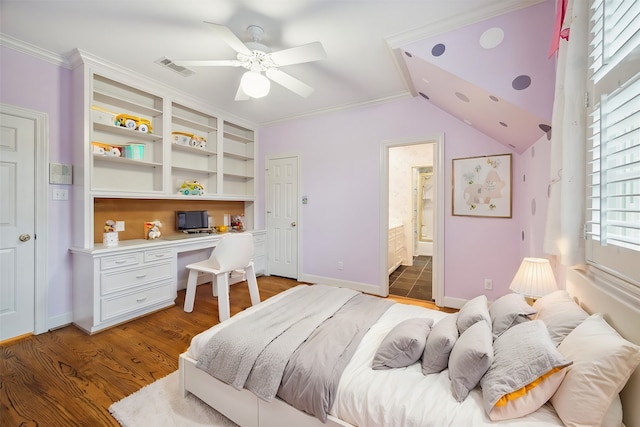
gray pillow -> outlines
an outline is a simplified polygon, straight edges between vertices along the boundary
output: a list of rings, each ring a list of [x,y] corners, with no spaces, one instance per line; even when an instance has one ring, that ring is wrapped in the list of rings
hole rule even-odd
[[[589,314],[581,308],[578,305],[571,297],[566,290],[558,290],[535,301],[533,308],[537,310],[538,312],[535,318],[543,321],[547,327],[550,336],[555,345],[559,346],[566,336],[585,320],[589,317]]]
[[[537,380],[541,382],[550,380],[552,375],[558,375],[560,381],[566,372],[559,370],[570,365],[571,361],[565,359],[552,342],[543,321],[535,320],[513,326],[494,341],[494,359],[489,369],[480,381],[483,393],[484,409],[492,420],[498,419],[516,418],[532,413],[546,403],[555,392],[560,383],[556,382],[553,388],[542,387],[540,384],[523,392],[521,389]],[[492,411],[497,402],[503,397],[520,390],[517,396],[512,396],[500,409],[501,414],[500,418],[492,417]]]
[[[488,309],[487,302],[487,297],[484,295],[480,295],[466,302],[462,307],[459,312],[457,323],[459,334],[462,335],[470,326],[479,321],[484,320],[491,328],[491,320]]]
[[[464,333],[460,335],[451,352],[449,360],[449,374],[453,396],[458,402],[462,402],[468,395],[470,391],[478,385],[482,377],[487,371],[491,365],[493,360],[493,342],[491,328],[487,322],[483,321],[478,321],[466,329]]]
[[[511,327],[517,324],[530,320],[530,316],[536,315],[536,310],[527,303],[525,299],[521,294],[513,293],[509,293],[499,298],[489,306],[489,312],[491,320],[493,336],[494,340]]]
[[[459,336],[457,325],[457,319],[458,313],[452,313],[442,319],[437,323],[433,327],[427,338],[426,343],[422,357],[422,373],[426,375],[433,373],[438,373],[447,368],[450,353]]]
[[[373,360],[372,366],[373,370],[397,368],[409,366],[419,360],[423,353],[428,335],[431,329],[433,322],[433,318],[415,318],[403,321],[394,327],[385,337],[377,350]]]

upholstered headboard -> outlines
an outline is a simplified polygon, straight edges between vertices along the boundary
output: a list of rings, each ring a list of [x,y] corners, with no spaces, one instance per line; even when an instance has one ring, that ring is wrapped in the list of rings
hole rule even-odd
[[[568,270],[567,275],[567,290],[585,310],[591,314],[596,313],[602,313],[606,321],[612,326],[627,340],[640,345],[640,296],[631,291],[622,290],[599,278],[592,274],[577,270]],[[624,411],[624,422],[627,427],[640,427],[640,380],[640,366],[633,374],[620,394]]]

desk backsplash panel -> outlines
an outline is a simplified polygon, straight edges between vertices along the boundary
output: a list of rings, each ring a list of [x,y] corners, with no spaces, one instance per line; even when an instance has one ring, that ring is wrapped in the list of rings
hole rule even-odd
[[[110,199],[103,198],[94,200],[94,243],[102,243],[105,222],[109,220],[125,222],[125,230],[119,233],[119,240],[144,239],[144,222],[155,220],[160,220],[162,224],[161,231],[163,235],[176,234],[175,212],[179,210],[206,210],[213,219],[215,225],[223,225],[224,214],[236,215],[244,214],[244,202],[238,201],[185,200],[161,199]]]

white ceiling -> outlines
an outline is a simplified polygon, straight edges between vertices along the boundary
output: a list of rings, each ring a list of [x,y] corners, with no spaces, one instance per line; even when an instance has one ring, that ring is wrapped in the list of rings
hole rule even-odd
[[[256,124],[262,125],[326,111],[417,95],[416,74],[418,69],[430,67],[427,57],[419,67],[410,66],[402,52],[424,40],[548,0],[235,0],[0,0],[0,40],[5,45],[29,49],[30,44],[63,61],[76,48],[172,86],[215,105],[218,109]],[[235,59],[235,51],[216,37],[204,20],[228,26],[243,41],[249,41],[246,27],[259,24],[265,31],[263,42],[275,51],[317,41],[322,43],[327,54],[327,60],[283,67],[286,72],[315,88],[311,96],[303,98],[275,84],[266,98],[243,101],[233,101],[243,69],[228,67],[192,68],[197,73],[187,78],[154,63],[160,58],[181,59]],[[450,67],[444,73],[468,82],[461,68],[460,73]],[[447,111],[465,120],[469,116],[443,107]],[[531,44],[535,34],[522,38]],[[494,88],[485,88],[488,93],[495,93]],[[540,118],[540,111],[530,111]]]

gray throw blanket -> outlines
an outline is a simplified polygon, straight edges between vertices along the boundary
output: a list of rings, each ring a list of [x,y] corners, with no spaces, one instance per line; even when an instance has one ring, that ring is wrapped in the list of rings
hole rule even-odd
[[[279,397],[296,408],[313,415],[325,423],[334,402],[337,388],[343,372],[363,338],[370,328],[394,302],[364,294],[358,294],[351,299],[330,318],[323,322],[294,353],[291,357],[284,373],[278,394]]]
[[[237,389],[246,388],[265,401],[272,401],[276,394],[294,407],[311,414],[324,422],[333,403],[337,386],[343,371],[365,334],[393,302],[346,289],[329,287],[322,285],[307,286],[302,285],[301,289],[270,305],[226,327],[210,338],[196,366]]]
[[[322,285],[306,286],[304,288],[244,318],[225,328],[210,338],[206,348],[196,366],[218,379],[238,389],[247,388],[259,397],[267,401],[272,401],[275,396],[287,362],[290,356],[315,328],[332,315],[343,305],[358,292],[348,289],[330,287]],[[250,373],[252,377],[247,385]]]

